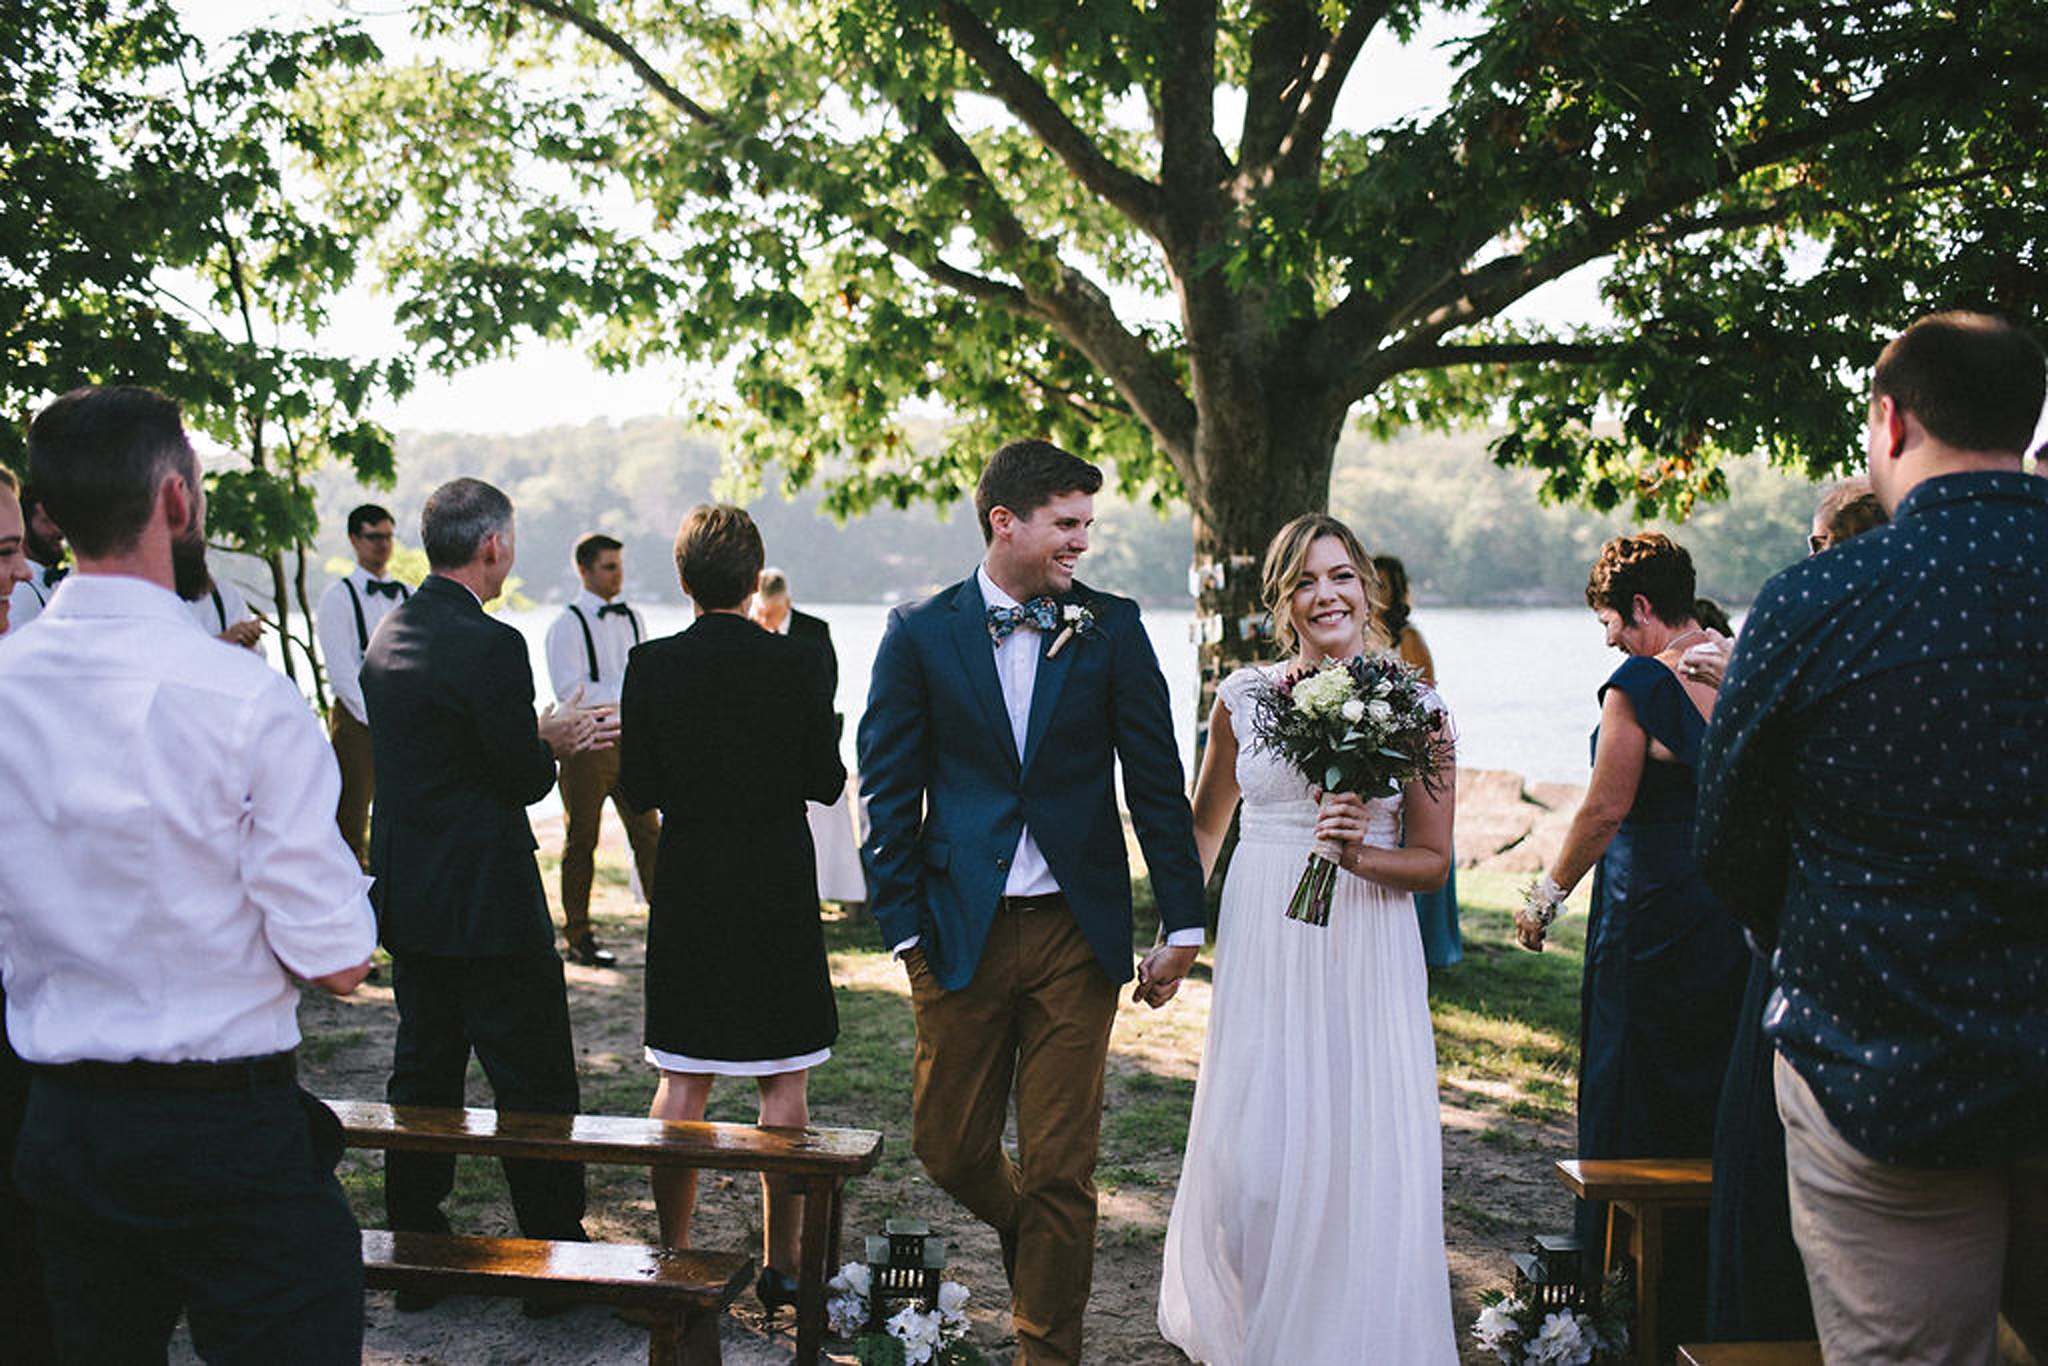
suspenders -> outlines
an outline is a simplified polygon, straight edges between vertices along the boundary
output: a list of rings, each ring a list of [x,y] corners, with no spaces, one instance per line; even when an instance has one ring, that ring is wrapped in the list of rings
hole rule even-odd
[[[589,682],[601,681],[592,628],[587,617],[577,605],[570,603],[567,610],[573,614],[581,628],[585,644]],[[636,615],[629,609],[625,614],[636,645],[641,643],[641,631]]]
[[[225,614],[225,607],[223,598],[217,584],[209,584],[209,590],[219,624],[219,631],[225,633],[228,624]]]
[[[360,594],[350,577],[344,577],[342,581],[350,595],[358,637],[359,656],[367,652],[368,632]],[[409,591],[401,584],[399,590],[401,600],[409,597]],[[216,601],[218,604],[218,595],[216,591]]]

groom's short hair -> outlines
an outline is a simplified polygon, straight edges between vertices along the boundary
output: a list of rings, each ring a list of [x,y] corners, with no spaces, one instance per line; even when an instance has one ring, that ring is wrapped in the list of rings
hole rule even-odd
[[[1099,468],[1046,441],[1034,439],[1007,443],[991,457],[980,476],[975,495],[976,511],[985,543],[993,542],[991,515],[994,508],[1003,506],[1019,517],[1027,519],[1039,508],[1060,495],[1076,492],[1094,495],[1104,482]]]

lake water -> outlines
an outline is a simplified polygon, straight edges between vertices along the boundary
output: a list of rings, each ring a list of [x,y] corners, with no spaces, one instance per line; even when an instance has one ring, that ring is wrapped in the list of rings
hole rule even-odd
[[[1461,765],[1517,771],[1534,780],[1584,782],[1589,766],[1588,736],[1597,719],[1596,690],[1622,658],[1604,645],[1598,620],[1585,608],[1491,609],[1437,608],[1418,612],[1414,620],[1432,649],[1443,694],[1457,721]],[[802,602],[801,607],[829,622],[840,665],[838,709],[846,715],[846,761],[852,769],[855,725],[865,706],[869,672],[890,611],[885,605]],[[1191,610],[1149,610],[1143,615],[1174,701],[1176,727],[1183,756],[1191,754],[1196,720],[1197,676]],[[503,614],[528,640],[543,701],[549,694],[542,648],[545,630],[561,609],[551,606]],[[692,619],[687,605],[635,603],[652,635],[684,630]]]

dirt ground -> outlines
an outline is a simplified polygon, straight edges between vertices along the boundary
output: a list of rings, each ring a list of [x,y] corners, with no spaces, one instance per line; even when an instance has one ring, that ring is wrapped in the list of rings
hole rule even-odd
[[[1102,1219],[1087,1333],[1091,1363],[1173,1363],[1185,1359],[1158,1338],[1154,1320],[1163,1234],[1178,1173],[1178,1147],[1149,1137],[1152,1119],[1167,1133],[1184,1118],[1208,1010],[1208,983],[1193,978],[1179,1000],[1157,1013],[1125,1003],[1111,1037],[1109,1126],[1121,1126],[1118,1164],[1100,1172]],[[1483,1290],[1508,1285],[1511,1253],[1535,1233],[1569,1229],[1570,1201],[1549,1171],[1551,1159],[1570,1153],[1569,1127],[1539,1125],[1508,1113],[1502,1096],[1448,1082],[1442,1089],[1446,1236],[1456,1318],[1467,1363],[1487,1361],[1464,1338]],[[885,1129],[882,1166],[849,1187],[844,1258],[859,1255],[859,1237],[899,1214],[925,1218],[948,1243],[949,1275],[972,1290],[973,1340],[994,1363],[1008,1362],[1013,1347],[995,1238],[928,1183],[909,1151],[909,1135],[837,1101],[826,1077],[832,1067],[896,1068],[906,1115],[912,1025],[902,974],[878,958],[841,955],[832,964],[839,991],[881,994],[880,1024],[868,1038],[842,1038],[838,1056],[813,1078],[813,1122]],[[595,1306],[541,1321],[523,1319],[514,1301],[456,1298],[423,1313],[399,1315],[386,1294],[371,1293],[366,1362],[431,1364],[630,1363],[645,1361],[645,1333]],[[586,1112],[644,1113],[655,1075],[639,1058],[644,914],[623,885],[624,852],[609,821],[594,911],[604,941],[621,956],[616,969],[566,969]],[[309,992],[302,1008],[304,1081],[314,1093],[333,1098],[382,1097],[396,1019],[387,982],[338,1001]],[[593,1238],[652,1243],[656,1225],[644,1170],[591,1167],[587,1227]],[[759,1186],[746,1174],[706,1173],[694,1239],[698,1245],[760,1252]],[[726,1319],[725,1358],[738,1366],[790,1361],[793,1337],[790,1313],[769,1319],[749,1292]],[[466,1158],[453,1205],[459,1232],[513,1233],[500,1173]],[[381,1224],[379,1154],[351,1152],[342,1173],[365,1225]],[[726,1081],[713,1102],[713,1118],[750,1119],[748,1087]],[[490,1105],[489,1090],[473,1067],[469,1103]],[[536,822],[544,846],[559,846],[559,821]]]

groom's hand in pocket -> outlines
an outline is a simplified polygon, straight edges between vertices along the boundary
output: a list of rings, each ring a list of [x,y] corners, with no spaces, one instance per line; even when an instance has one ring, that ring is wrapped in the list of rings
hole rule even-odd
[[[1137,972],[1137,982],[1132,999],[1156,1009],[1173,998],[1200,951],[1195,945],[1179,946],[1161,944],[1154,947],[1141,962]]]

